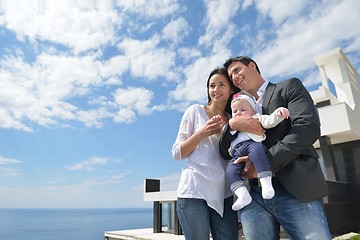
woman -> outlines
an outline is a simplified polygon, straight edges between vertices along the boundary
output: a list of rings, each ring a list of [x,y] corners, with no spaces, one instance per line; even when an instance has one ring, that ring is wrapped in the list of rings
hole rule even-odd
[[[177,209],[179,220],[185,236],[186,240],[204,240],[209,239],[210,231],[214,240],[238,240],[237,214],[231,208],[233,202],[231,192],[226,186],[225,179],[225,170],[228,162],[221,158],[218,145],[220,132],[229,119],[229,115],[226,110],[229,111],[232,94],[238,90],[230,80],[224,68],[216,68],[210,73],[207,83],[208,105],[206,106],[195,104],[188,107],[183,116],[180,125],[177,137],[172,149],[173,156],[176,160],[187,159],[186,166],[183,168],[177,192]]]

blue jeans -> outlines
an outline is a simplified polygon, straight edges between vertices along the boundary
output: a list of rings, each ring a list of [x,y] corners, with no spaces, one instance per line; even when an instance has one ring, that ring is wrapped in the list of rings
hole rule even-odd
[[[262,198],[261,193],[261,188],[256,186],[252,186],[250,193],[253,199],[251,203],[242,209],[240,211],[241,220],[246,240],[256,240],[260,239],[275,240],[280,239],[279,235],[280,225],[281,225],[291,240],[300,240],[304,239],[311,240],[332,240],[326,218],[323,212],[322,206],[319,200],[308,203],[300,202],[289,194],[280,183],[274,184],[275,194],[274,198],[267,200]]]
[[[212,238],[215,240],[238,240],[238,224],[236,212],[232,210],[233,197],[230,197],[224,200],[224,213],[222,217],[213,209],[208,206],[205,200],[201,199],[187,198],[177,198],[177,210],[179,221],[185,236],[185,240],[208,240],[211,232]]]

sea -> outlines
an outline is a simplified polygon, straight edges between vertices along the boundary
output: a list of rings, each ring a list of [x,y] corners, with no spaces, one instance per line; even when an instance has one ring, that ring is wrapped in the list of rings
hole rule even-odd
[[[152,228],[153,218],[153,212],[152,208],[117,208],[115,209],[0,209],[0,240],[91,240],[104,240],[104,231],[111,231],[145,228]]]

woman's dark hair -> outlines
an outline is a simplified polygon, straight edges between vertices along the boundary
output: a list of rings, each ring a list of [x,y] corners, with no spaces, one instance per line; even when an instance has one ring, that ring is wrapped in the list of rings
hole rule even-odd
[[[222,67],[217,67],[210,72],[207,82],[207,90],[208,100],[208,104],[211,104],[211,99],[209,93],[209,84],[210,80],[213,75],[218,74],[224,76],[228,82],[233,92],[229,97],[225,110],[227,113],[231,114],[231,102],[233,94],[239,92],[240,90],[240,89],[236,87],[230,79],[230,77],[229,77],[226,69]]]
[[[240,62],[247,66],[248,66],[250,62],[253,62],[255,64],[256,68],[256,69],[259,73],[260,74],[261,74],[259,68],[257,64],[254,60],[249,57],[245,56],[240,56],[232,58],[231,58],[227,60],[224,64],[225,65],[223,65],[227,72],[229,65],[230,67],[230,64],[236,61]]]

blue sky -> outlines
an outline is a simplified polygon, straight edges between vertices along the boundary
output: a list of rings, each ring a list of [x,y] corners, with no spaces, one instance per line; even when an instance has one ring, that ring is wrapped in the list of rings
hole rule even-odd
[[[327,0],[323,1],[303,0],[261,0],[160,0],[92,1],[0,0],[0,208],[12,208],[147,207],[153,205],[143,201],[143,183],[145,178],[158,178],[162,180],[161,190],[175,190],[184,162],[172,159],[171,150],[182,114],[186,107],[194,103],[206,104],[206,80],[210,71],[231,56],[249,55],[257,61],[264,78],[276,82],[294,76],[301,78],[307,88],[312,91],[320,85],[320,76],[313,57],[338,47],[342,48],[356,70],[360,70],[360,29],[357,24],[360,14],[360,0]]]

